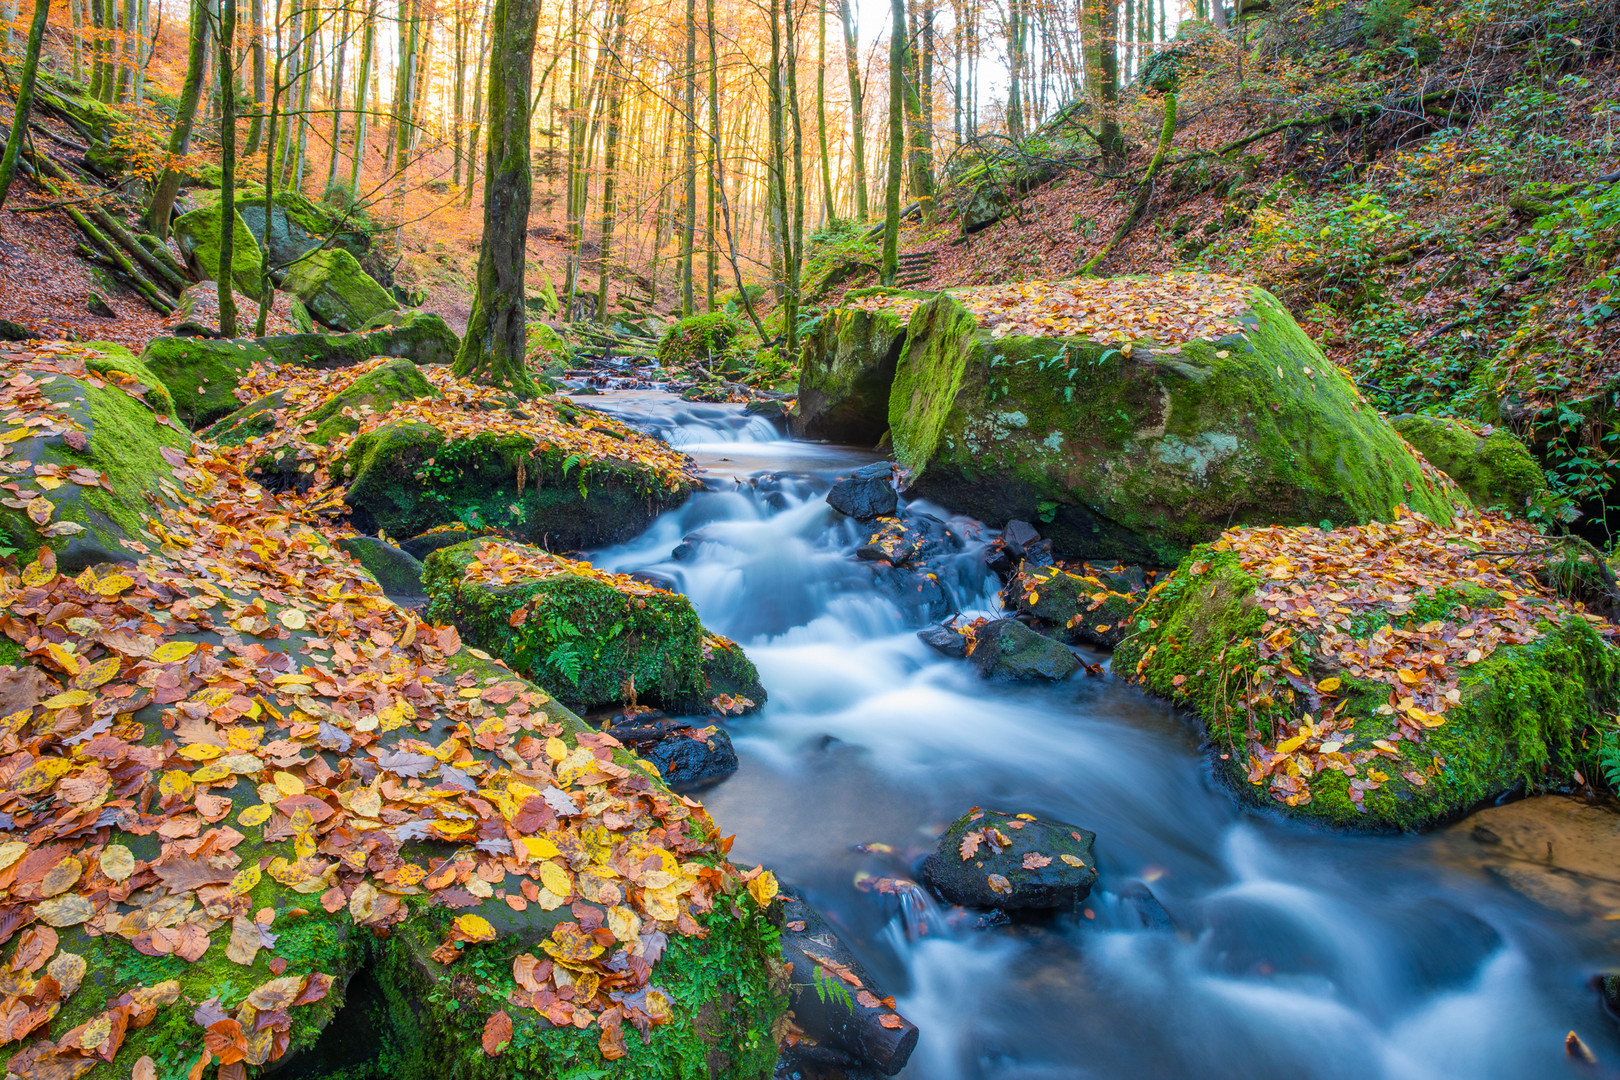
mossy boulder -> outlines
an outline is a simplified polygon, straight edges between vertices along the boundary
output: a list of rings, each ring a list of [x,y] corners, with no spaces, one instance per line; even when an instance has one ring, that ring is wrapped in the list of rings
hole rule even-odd
[[[303,255],[320,247],[331,237],[332,245],[348,251],[356,257],[364,255],[370,247],[370,237],[354,220],[312,201],[300,193],[284,190],[275,192],[272,199],[268,245],[273,271],[291,264]],[[262,189],[250,187],[239,192],[235,206],[256,237],[264,237],[266,216]]]
[[[874,446],[889,427],[889,398],[900,353],[906,338],[906,320],[892,311],[849,307],[832,310],[803,344],[796,412],[789,417],[790,430],[797,437]],[[926,299],[932,294],[883,289],[853,290],[845,299],[873,296]]]
[[[398,601],[424,597],[423,574],[423,563],[395,546],[375,537],[350,537],[338,541],[338,546],[358,561],[377,582],[385,594]]]
[[[217,202],[181,215],[174,222],[173,231],[183,253],[201,278],[218,282],[221,274],[220,250],[223,233],[221,208]],[[261,251],[252,233],[239,213],[235,213],[232,258],[230,275],[235,291],[256,299],[260,294],[261,274]]]
[[[1320,634],[1293,635],[1269,621],[1279,609],[1258,593],[1270,576],[1246,570],[1236,555],[1219,544],[1197,547],[1141,607],[1113,659],[1114,672],[1136,676],[1147,688],[1195,711],[1203,724],[1217,774],[1249,801],[1301,818],[1362,831],[1419,830],[1443,823],[1515,789],[1547,783],[1575,764],[1583,732],[1599,729],[1620,706],[1620,652],[1594,618],[1558,602],[1543,603],[1532,636],[1517,630],[1477,661],[1459,657],[1444,676],[1455,683],[1455,699],[1436,726],[1433,712],[1405,716],[1416,686],[1435,676],[1432,664],[1400,677],[1341,659],[1410,640],[1434,642],[1429,648],[1453,648],[1459,627],[1480,614],[1518,623],[1526,618],[1502,593],[1463,582],[1441,588],[1423,587],[1380,603],[1357,606],[1323,635],[1338,632],[1327,655]],[[1299,725],[1327,719],[1332,710],[1334,727],[1325,732]],[[1261,657],[1262,642],[1280,645],[1280,655]]]
[[[450,364],[453,360],[460,340],[440,315],[412,310],[382,326],[354,333],[306,333],[270,336],[256,339],[257,344],[282,362],[298,362],[321,368],[345,367],[379,356],[399,357],[420,365]]]
[[[217,339],[190,337],[160,337],[149,340],[138,359],[170,394],[179,419],[195,429],[206,426],[236,410],[239,404],[234,391],[253,363],[274,363],[271,353],[251,339]]]
[[[363,270],[353,254],[343,248],[316,251],[302,257],[287,268],[282,286],[303,302],[315,320],[334,331],[358,331],[375,317],[398,306],[392,294]]]
[[[978,628],[971,659],[981,676],[1001,680],[1041,679],[1054,681],[1066,678],[1081,667],[1080,662],[1068,648],[1059,642],[1036,632],[1015,619],[1005,618],[992,621]]]
[[[1350,380],[1330,364],[1274,297],[1256,287],[1237,331],[1217,340],[1188,341],[1172,353],[1140,340],[1129,351],[1080,338],[998,337],[953,297],[943,293],[912,312],[888,404],[894,456],[914,474],[912,492],[995,525],[1013,519],[1038,520],[1059,553],[1167,566],[1232,524],[1388,521],[1402,503],[1444,523],[1460,494],[1441,478],[1431,478],[1378,412],[1362,402]]]
[[[635,701],[676,713],[706,713],[717,695],[744,693],[757,707],[766,697],[755,670],[739,647],[707,634],[686,597],[595,571],[588,564],[555,558],[528,546],[476,540],[439,550],[426,558],[424,581],[429,598],[428,617],[456,625],[464,637],[541,684],[572,707],[584,710]],[[507,583],[493,583],[481,568],[498,565],[508,554],[527,568],[514,572]],[[716,666],[714,686],[709,678],[711,654],[725,657]]]
[[[1391,417],[1391,425],[1432,464],[1453,479],[1479,509],[1498,510],[1551,522],[1566,519],[1566,506],[1549,491],[1545,473],[1522,442],[1505,428],[1496,427],[1481,429],[1456,419],[1412,414]]]
[[[127,347],[118,343],[102,341],[86,342],[85,348],[93,350],[83,358],[88,371],[119,384],[122,388],[140,399],[157,414],[173,420],[178,419],[173,398],[159,378]]]
[[[1124,638],[1143,591],[1141,577],[1124,573],[1124,568],[1100,569],[1085,565],[1075,568],[1057,565],[1039,566],[1023,563],[1008,588],[1018,612],[1039,620],[1044,631],[1061,640],[1111,648]]]
[[[660,363],[666,366],[680,366],[697,362],[717,372],[725,369],[730,358],[731,346],[744,327],[734,316],[721,312],[689,316],[682,319],[665,331],[658,343],[657,354]],[[641,326],[635,326],[634,333],[640,337],[647,333]]]
[[[488,432],[469,437],[446,432],[421,420],[392,422],[357,437],[338,468],[348,484],[345,499],[364,529],[406,538],[458,520],[478,528],[500,528],[519,538],[557,550],[581,550],[627,540],[640,533],[655,516],[685,501],[691,490],[690,483],[669,484],[651,469],[622,459],[583,459],[558,447],[538,449],[534,438],[520,432],[504,433],[493,422]]]
[[[5,461],[31,466],[11,482],[18,487],[0,499],[0,531],[25,560],[46,545],[56,552],[59,566],[73,571],[95,563],[137,559],[141,546],[152,543],[144,524],[154,505],[171,499],[173,468],[163,454],[189,453],[193,441],[186,431],[142,397],[140,384],[94,375],[89,365],[107,362],[108,353],[92,353],[80,375],[19,366],[11,370],[10,378],[28,378],[48,407],[51,423],[26,429],[28,433],[6,444]],[[53,355],[50,366],[60,369],[70,361]],[[127,349],[112,362],[128,360]],[[95,475],[101,482],[80,483]]]

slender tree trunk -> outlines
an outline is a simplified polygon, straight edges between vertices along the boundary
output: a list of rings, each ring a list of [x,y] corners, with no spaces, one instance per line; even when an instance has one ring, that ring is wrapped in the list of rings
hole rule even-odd
[[[1113,0],[1098,3],[1100,10],[1101,47],[1098,66],[1100,94],[1103,114],[1099,133],[1100,144],[1106,168],[1118,168],[1123,164],[1125,153],[1125,141],[1117,119],[1116,109],[1118,98],[1118,64],[1116,11]]]
[[[333,113],[328,167],[322,193],[332,188],[336,182],[341,148],[343,80],[347,48],[351,33],[350,12],[351,0],[340,0],[343,6],[332,79],[328,99]]]
[[[355,127],[353,139],[353,154],[349,182],[350,196],[358,196],[369,121],[369,113],[375,99],[368,97],[375,63],[376,25],[377,20],[378,0],[371,0],[365,19],[362,37],[360,68],[356,84]]]
[[[453,84],[453,117],[451,131],[453,162],[452,186],[460,188],[463,154],[463,124],[465,97],[465,80],[467,40],[471,28],[467,24],[465,3],[458,3],[452,25],[454,67]]]
[[[15,173],[16,165],[28,127],[43,39],[49,17],[49,0],[35,0],[35,7],[27,41],[24,63],[18,87],[11,128],[3,151],[0,155],[0,208],[3,206]]]
[[[72,29],[70,36],[71,64],[72,76],[75,82],[83,82],[85,78],[83,58],[83,37],[84,17],[82,9],[82,0],[69,0],[69,10]]]
[[[824,218],[830,222],[836,219],[837,215],[830,161],[825,98],[826,40],[826,7],[817,7],[818,40],[817,59],[816,112]]]
[[[889,288],[895,284],[898,261],[898,241],[900,218],[900,200],[904,154],[904,107],[907,22],[904,0],[890,0],[892,16],[890,51],[889,151],[885,187],[885,211],[881,271],[881,283]]]
[[[266,56],[264,38],[264,0],[250,0],[250,18],[252,22],[252,39],[250,43],[254,110],[250,123],[244,155],[250,157],[258,152],[262,140],[264,113],[266,98]]]
[[[221,112],[220,138],[221,154],[221,226],[219,247],[218,300],[220,333],[228,339],[237,335],[237,317],[233,268],[236,211],[234,206],[236,114],[235,107],[233,50],[237,0],[221,0],[218,42],[218,60]],[[267,214],[267,233],[270,219]]]
[[[626,42],[627,5],[625,0],[618,0],[615,21],[615,31],[608,62],[607,85],[607,109],[604,156],[604,175],[600,237],[600,268],[597,301],[598,319],[607,316],[613,235],[617,210],[617,177],[624,67],[623,54]]]
[[[202,76],[208,38],[206,0],[192,0],[186,73],[168,146],[170,158],[178,158],[188,151],[192,129],[202,89]],[[161,238],[169,235],[169,219],[181,182],[181,175],[171,167],[165,169],[155,189],[145,217],[148,230]]]
[[[696,47],[696,0],[686,0],[685,17],[686,32],[684,96],[685,120],[684,162],[684,201],[682,215],[682,237],[680,279],[682,315],[687,317],[695,313],[694,276],[694,259],[696,228],[697,184],[696,110],[697,106]]]
[[[480,38],[474,83],[474,93],[471,114],[471,124],[467,145],[467,174],[463,202],[464,206],[470,205],[478,170],[476,165],[479,139],[484,127],[483,121],[485,112],[483,94],[488,23],[488,16],[486,10],[480,17]]]
[[[852,153],[854,172],[855,217],[863,222],[869,218],[868,185],[865,152],[865,117],[857,31],[849,0],[839,0],[839,14],[844,35],[846,70],[852,114]]]
[[[792,129],[793,209],[786,254],[788,274],[786,302],[784,306],[786,359],[791,364],[798,364],[800,291],[804,252],[805,189],[803,136],[797,77],[799,26],[794,18],[793,0],[784,0],[784,22],[786,30],[786,93]]]
[[[314,104],[314,83],[316,35],[318,24],[318,0],[308,0],[305,8],[300,69],[299,113],[297,124],[296,153],[291,184],[295,191],[302,191],[307,160],[308,136]]]
[[[472,310],[468,326],[453,367],[454,374],[527,396],[538,392],[526,366],[525,260],[531,189],[529,112],[532,65],[541,0],[495,0],[488,83],[489,129],[485,171],[484,228]]]

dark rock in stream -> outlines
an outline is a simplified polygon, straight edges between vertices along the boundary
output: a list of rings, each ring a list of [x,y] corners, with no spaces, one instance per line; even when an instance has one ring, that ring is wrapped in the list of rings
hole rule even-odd
[[[784,960],[791,965],[789,992],[795,1022],[815,1044],[803,1057],[819,1066],[871,1071],[882,1076],[893,1076],[903,1069],[917,1044],[919,1029],[894,1011],[891,997],[887,999],[857,958],[810,905],[793,895],[783,896],[781,945]]]
[[[620,717],[606,731],[639,756],[657,767],[665,784],[680,793],[717,784],[737,771],[739,764],[728,733],[714,725],[699,728],[663,715],[645,713],[635,717]]]
[[[977,630],[976,643],[971,659],[982,677],[1006,680],[1016,680],[1040,678],[1057,681],[1066,678],[1082,666],[1077,657],[1063,644],[1036,632],[1014,619],[998,619],[985,624]]]
[[[952,658],[961,659],[966,657],[967,638],[956,629],[947,625],[940,625],[918,631],[917,636],[926,644]]]
[[[405,551],[376,537],[360,536],[338,540],[338,546],[358,561],[377,581],[387,596],[397,602],[422,598],[425,594],[422,582],[423,565],[419,560]]]
[[[868,520],[894,513],[898,505],[898,496],[891,481],[892,470],[888,462],[877,462],[857,470],[850,476],[834,483],[826,499],[834,509],[859,520]]]
[[[1620,974],[1609,973],[1599,976],[1596,981],[1605,1006],[1613,1017],[1620,1019]]]
[[[1092,849],[1095,834],[1067,823],[977,809],[953,822],[923,866],[923,880],[945,901],[963,906],[1018,911],[1056,910],[1075,907],[1088,896],[1097,878]]]

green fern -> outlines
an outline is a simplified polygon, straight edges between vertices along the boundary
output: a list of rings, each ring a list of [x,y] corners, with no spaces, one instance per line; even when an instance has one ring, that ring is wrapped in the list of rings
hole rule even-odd
[[[1601,735],[1598,747],[1598,762],[1604,778],[1612,791],[1620,792],[1620,727],[1612,727]],[[1620,717],[1615,720],[1620,725]]]
[[[817,965],[814,970],[813,983],[819,1002],[826,1004],[830,999],[839,1002],[848,1010],[853,1010],[853,1000],[848,990],[839,979],[828,974],[821,966]]]

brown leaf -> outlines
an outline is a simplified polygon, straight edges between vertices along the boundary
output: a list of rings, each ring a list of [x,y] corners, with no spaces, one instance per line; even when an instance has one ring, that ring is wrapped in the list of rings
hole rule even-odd
[[[486,1054],[491,1057],[497,1056],[505,1050],[511,1039],[513,1032],[513,1025],[511,1019],[505,1011],[501,1010],[490,1016],[487,1021],[482,1034],[482,1046]]]

